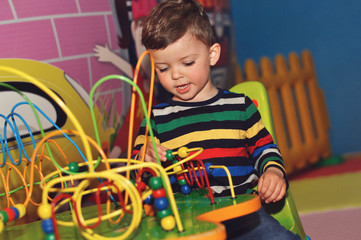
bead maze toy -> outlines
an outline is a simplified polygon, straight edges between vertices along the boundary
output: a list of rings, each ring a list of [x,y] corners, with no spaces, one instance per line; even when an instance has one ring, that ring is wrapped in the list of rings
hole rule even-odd
[[[95,139],[86,134],[85,130],[66,103],[45,85],[28,74],[16,69],[0,65],[0,71],[10,72],[25,79],[39,88],[55,101],[72,123],[73,129],[58,128],[55,123],[50,123],[57,129],[51,132],[42,132],[41,137],[32,143],[33,148],[30,152],[22,150],[20,143],[23,139],[16,133],[19,126],[6,121],[4,126],[12,126],[14,134],[13,144],[17,145],[17,151],[29,154],[28,158],[21,157],[11,161],[9,155],[5,155],[5,151],[9,152],[6,135],[1,139],[3,152],[3,163],[0,173],[1,178],[0,185],[3,190],[0,194],[1,205],[0,218],[0,238],[5,239],[164,239],[172,238],[191,239],[226,239],[225,227],[219,222],[254,212],[262,206],[257,195],[236,195],[231,191],[232,197],[214,198],[208,180],[214,168],[221,168],[227,173],[231,189],[233,189],[232,180],[227,167],[204,164],[196,158],[203,150],[199,148],[190,149],[182,147],[175,151],[167,151],[167,159],[172,165],[162,168],[157,152],[157,163],[144,162],[144,159],[131,159],[132,141],[132,123],[129,132],[127,158],[109,159],[102,147],[94,105],[92,98],[96,88],[105,81],[120,80],[133,86],[131,115],[134,116],[134,102],[136,94],[138,94],[147,123],[147,133],[155,146],[154,138],[149,118],[152,94],[150,97],[148,109],[137,83],[137,77],[142,59],[149,54],[152,64],[151,94],[153,92],[154,76],[154,64],[151,56],[147,51],[139,59],[133,81],[123,76],[111,75],[100,79],[93,87],[89,97],[91,116],[95,134]],[[31,221],[25,224],[12,224],[27,215],[30,206],[35,206],[39,221]],[[68,155],[57,142],[60,137],[67,140],[78,152],[76,156]],[[42,110],[15,88],[7,86],[21,95],[35,116],[42,115]],[[182,193],[173,193],[171,184],[180,184]],[[96,203],[86,206],[89,196],[94,196]],[[15,189],[10,180],[15,179],[20,183]],[[43,165],[46,161],[50,167],[46,172]],[[22,170],[17,169],[20,164],[24,165]],[[150,175],[149,179],[144,178],[143,174]],[[21,119],[26,126],[26,119]],[[17,176],[10,176],[15,171]],[[18,196],[15,201],[13,195]],[[41,193],[38,198],[36,193]],[[29,129],[29,135],[33,134]],[[102,195],[106,196],[104,201]]]

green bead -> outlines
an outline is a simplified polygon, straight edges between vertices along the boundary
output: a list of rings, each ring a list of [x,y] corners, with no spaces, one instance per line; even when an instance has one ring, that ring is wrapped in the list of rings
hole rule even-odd
[[[166,157],[168,161],[170,161],[174,159],[174,157],[172,153],[172,150],[166,150]]]
[[[179,185],[182,185],[180,186],[187,184],[187,183],[186,179],[180,179],[182,180],[178,180]]]
[[[163,210],[157,211],[157,215],[159,219],[161,219],[165,217],[170,215],[171,213],[170,209],[168,208]]]
[[[2,210],[0,212],[0,218],[3,222],[5,225],[8,221],[8,215],[6,211]]]
[[[55,239],[55,234],[53,233],[49,234],[46,234],[45,239],[46,240],[55,240],[56,238]]]
[[[163,185],[162,181],[160,177],[153,177],[149,180],[149,184],[152,189],[155,190],[159,189],[163,187]]]
[[[134,185],[135,185],[135,180],[131,179],[130,178],[130,182]]]
[[[175,160],[171,162],[173,163],[171,164],[175,164],[179,162],[178,160]]]
[[[70,162],[68,166],[69,166],[69,170],[72,172],[79,172],[79,167],[77,162]]]

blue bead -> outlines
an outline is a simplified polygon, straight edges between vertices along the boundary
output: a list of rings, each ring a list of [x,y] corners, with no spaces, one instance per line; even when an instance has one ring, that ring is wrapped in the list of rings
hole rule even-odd
[[[170,175],[169,178],[171,184],[173,184],[177,182],[177,180],[175,176],[176,175]]]
[[[163,210],[168,208],[169,202],[168,204],[168,199],[165,197],[162,197],[155,199],[155,206],[157,210]]]
[[[45,233],[48,234],[54,233],[54,230],[52,220],[51,218],[47,219],[42,220],[42,228]]]
[[[154,199],[152,195],[152,194],[148,196],[144,201],[145,204],[151,205],[153,203],[153,199]]]
[[[12,207],[10,208],[14,211],[15,217],[14,218],[15,220],[18,219],[20,214],[19,215],[19,211],[16,207]]]
[[[182,185],[181,188],[181,192],[185,195],[186,195],[190,194],[191,190],[188,185],[189,184],[184,184],[186,185]]]

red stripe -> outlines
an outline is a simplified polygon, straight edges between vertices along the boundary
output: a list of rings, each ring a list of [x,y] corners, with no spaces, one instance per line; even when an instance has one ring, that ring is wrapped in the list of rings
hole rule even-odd
[[[206,149],[198,156],[196,158],[201,160],[206,159],[212,158],[231,157],[249,157],[245,148],[214,148],[212,149]]]
[[[248,149],[250,152],[251,153],[253,153],[255,149],[256,148],[260,146],[263,146],[273,142],[273,139],[271,135],[270,134],[266,136],[265,137],[258,140],[254,146],[249,146]]]

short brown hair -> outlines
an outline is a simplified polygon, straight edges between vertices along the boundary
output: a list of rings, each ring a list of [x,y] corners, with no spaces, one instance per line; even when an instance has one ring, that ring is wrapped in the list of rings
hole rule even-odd
[[[147,49],[153,49],[157,50],[166,48],[170,44],[175,42],[187,33],[189,33],[208,47],[212,46],[214,42],[213,32],[207,13],[201,4],[195,0],[163,0],[154,7],[149,14],[144,23],[142,33],[142,42]]]

